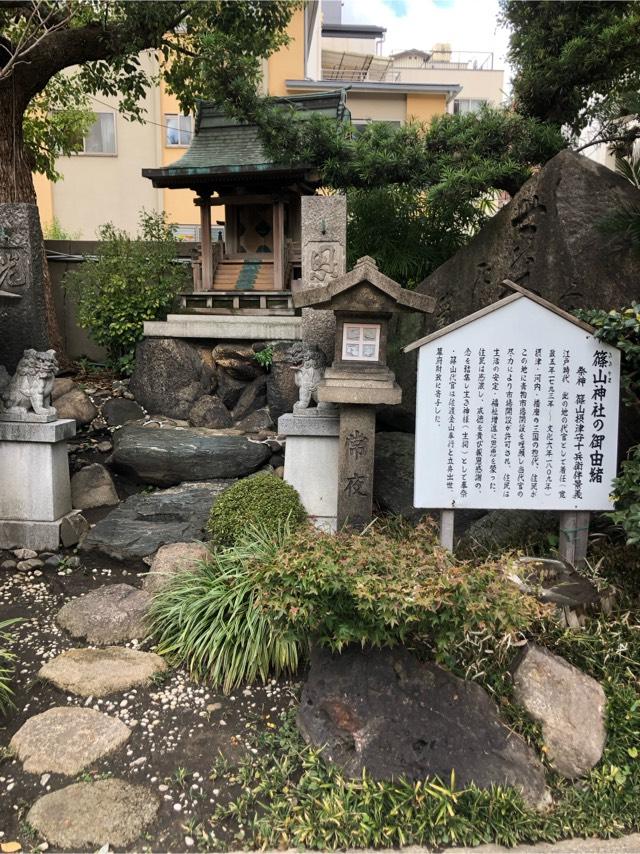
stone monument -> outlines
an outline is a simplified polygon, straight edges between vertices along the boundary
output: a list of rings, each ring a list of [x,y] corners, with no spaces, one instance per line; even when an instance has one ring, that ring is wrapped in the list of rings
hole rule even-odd
[[[9,371],[14,371],[26,347],[44,351],[49,345],[45,306],[42,238],[37,205],[25,203],[2,203],[0,207],[0,292],[4,293],[0,305],[0,363],[6,366]]]
[[[396,405],[401,402],[402,392],[387,364],[388,321],[397,310],[408,310],[426,313],[432,312],[435,304],[432,297],[408,291],[379,271],[374,260],[367,256],[360,259],[352,271],[316,288],[301,291],[294,295],[295,307],[329,310],[335,315],[336,327],[333,364],[326,369],[317,390],[318,406],[335,403],[340,405],[337,507],[337,526],[340,530],[345,524],[360,530],[367,526],[372,517],[373,480],[375,437],[375,405]]]
[[[26,547],[38,550],[57,549],[61,541],[65,546],[74,545],[87,525],[80,513],[72,511],[69,470],[66,441],[75,434],[75,420],[58,418],[50,400],[52,385],[57,367],[56,354],[52,349],[41,353],[29,348],[24,353],[12,378],[5,374],[0,391],[0,548]]]

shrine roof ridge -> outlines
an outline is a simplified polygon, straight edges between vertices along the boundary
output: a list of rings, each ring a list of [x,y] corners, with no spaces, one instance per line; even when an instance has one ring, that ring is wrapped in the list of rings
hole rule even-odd
[[[501,283],[516,292],[507,296],[483,308],[405,346],[403,352],[407,353],[443,336],[455,330],[465,326],[511,303],[523,298],[529,299],[592,335],[596,332],[594,327],[535,293],[508,279],[504,279]]]
[[[336,278],[329,284],[294,293],[293,298],[294,308],[300,308],[326,304],[339,294],[363,282],[369,283],[395,300],[397,305],[425,313],[433,313],[436,302],[432,296],[417,293],[404,288],[379,270],[374,259],[366,255],[359,259],[352,270]]]

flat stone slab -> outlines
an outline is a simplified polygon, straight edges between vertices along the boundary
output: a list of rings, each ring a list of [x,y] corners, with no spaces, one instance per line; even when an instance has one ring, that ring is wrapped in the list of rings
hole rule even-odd
[[[140,494],[129,497],[91,529],[81,542],[81,550],[86,551],[96,550],[118,560],[137,559],[153,554],[163,545],[176,542],[188,542],[202,539],[209,514],[216,499],[234,480],[222,480],[202,483],[186,483],[170,489],[148,494]]]
[[[337,764],[348,777],[359,778],[365,768],[375,779],[405,778],[417,780],[436,775],[447,782],[454,769],[459,788],[474,782],[481,789],[493,785],[512,786],[520,790],[526,802],[537,808],[548,805],[543,766],[529,746],[500,721],[496,704],[478,684],[460,679],[432,663],[423,663],[403,648],[371,650],[350,647],[335,657],[319,649],[313,651],[309,676],[304,688],[297,717],[298,726],[305,740],[323,753],[325,758]]]
[[[101,758],[122,746],[129,738],[131,730],[118,719],[89,708],[67,707],[54,707],[27,720],[13,737],[9,745],[22,763],[25,771],[33,774],[54,773],[69,775],[77,774]]]
[[[199,564],[211,556],[206,545],[201,542],[185,543],[168,544],[161,547],[154,557],[149,571],[143,581],[143,589],[153,596],[169,584],[175,575],[185,571],[196,571]]]
[[[114,434],[112,464],[117,468],[133,474],[146,483],[169,486],[189,480],[203,481],[241,477],[257,471],[270,457],[270,449],[265,444],[250,441],[243,436],[204,428],[152,428],[129,425],[124,427]]]
[[[549,761],[560,774],[570,779],[586,775],[601,759],[606,739],[605,715],[606,699],[603,689],[598,682],[560,657],[534,644],[527,644],[514,672],[514,697],[541,726]]]
[[[94,782],[75,783],[57,791],[46,794],[33,805],[27,816],[27,822],[41,834],[51,844],[64,849],[78,850],[88,846],[101,847],[107,844],[120,847],[129,845],[136,840],[156,816],[159,806],[159,799],[143,786],[131,784],[119,779],[107,779]]]
[[[85,638],[89,643],[102,646],[121,643],[138,638],[144,638],[147,634],[146,615],[151,598],[148,593],[126,584],[106,585],[106,586],[71,601],[64,605],[57,614],[56,620],[59,626],[69,632],[72,637]]]
[[[61,690],[81,696],[103,697],[113,693],[125,691],[136,686],[148,684],[156,674],[164,672],[168,666],[158,654],[119,647],[107,647],[102,649],[71,649],[59,655],[44,665],[38,673],[39,678],[46,680]]]

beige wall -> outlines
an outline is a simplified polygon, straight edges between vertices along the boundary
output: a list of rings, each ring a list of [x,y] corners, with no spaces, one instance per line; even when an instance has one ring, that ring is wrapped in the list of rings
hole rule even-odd
[[[502,91],[504,74],[503,70],[484,71],[465,69],[443,69],[403,68],[399,63],[393,70],[400,73],[401,83],[434,83],[455,84],[463,87],[457,98],[484,99],[495,105],[502,103],[504,96]]]
[[[287,95],[286,79],[303,79],[305,75],[304,36],[304,9],[298,9],[293,15],[286,32],[292,38],[289,44],[268,58],[268,94],[276,96]]]
[[[144,101],[147,119],[155,124],[126,121],[117,111],[117,99],[100,97],[101,104],[92,99],[92,107],[97,112],[113,112],[116,122],[116,155],[81,154],[58,158],[57,167],[63,178],[51,186],[52,213],[63,228],[81,239],[95,239],[98,227],[108,221],[112,221],[119,227],[131,232],[137,230],[139,211],[143,208],[155,211],[163,206],[160,191],[154,189],[149,180],[142,177],[141,169],[157,164],[157,125],[162,121],[159,115],[159,101],[156,90],[150,90]],[[142,61],[148,70],[152,70],[152,60],[145,56]]]
[[[408,121],[430,122],[433,117],[445,113],[447,109],[446,95],[407,94],[406,99],[406,116]]]
[[[199,224],[199,212],[193,203],[196,194],[187,189],[165,189],[160,190],[163,200],[163,207],[170,222],[182,225]],[[161,151],[160,164],[166,167],[182,157],[186,152],[189,146],[167,146],[165,128],[155,128],[160,138],[160,147]],[[165,115],[170,114],[180,114],[181,110],[177,98],[173,95],[167,92],[162,82],[159,88],[161,119],[162,124],[166,124]],[[147,178],[147,183],[151,183]]]
[[[351,113],[353,121],[363,120],[382,121],[398,121],[404,124],[406,117],[406,99],[404,93],[395,94],[368,94],[360,92],[348,91],[347,96],[347,106]]]
[[[363,54],[376,54],[376,38],[367,39],[353,38],[322,37],[322,48],[325,50]]]

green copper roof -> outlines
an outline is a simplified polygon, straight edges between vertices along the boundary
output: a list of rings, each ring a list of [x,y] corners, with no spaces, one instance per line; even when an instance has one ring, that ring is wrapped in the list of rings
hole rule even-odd
[[[155,187],[192,187],[225,183],[244,178],[273,178],[304,174],[313,169],[313,164],[290,165],[273,163],[267,156],[260,140],[258,127],[227,117],[219,106],[211,102],[199,101],[194,136],[189,148],[179,160],[167,167],[142,169],[142,175],[151,179]],[[273,98],[275,102],[292,107],[304,118],[304,114],[320,114],[332,117],[338,121],[351,120],[345,104],[346,90],[337,91]]]

